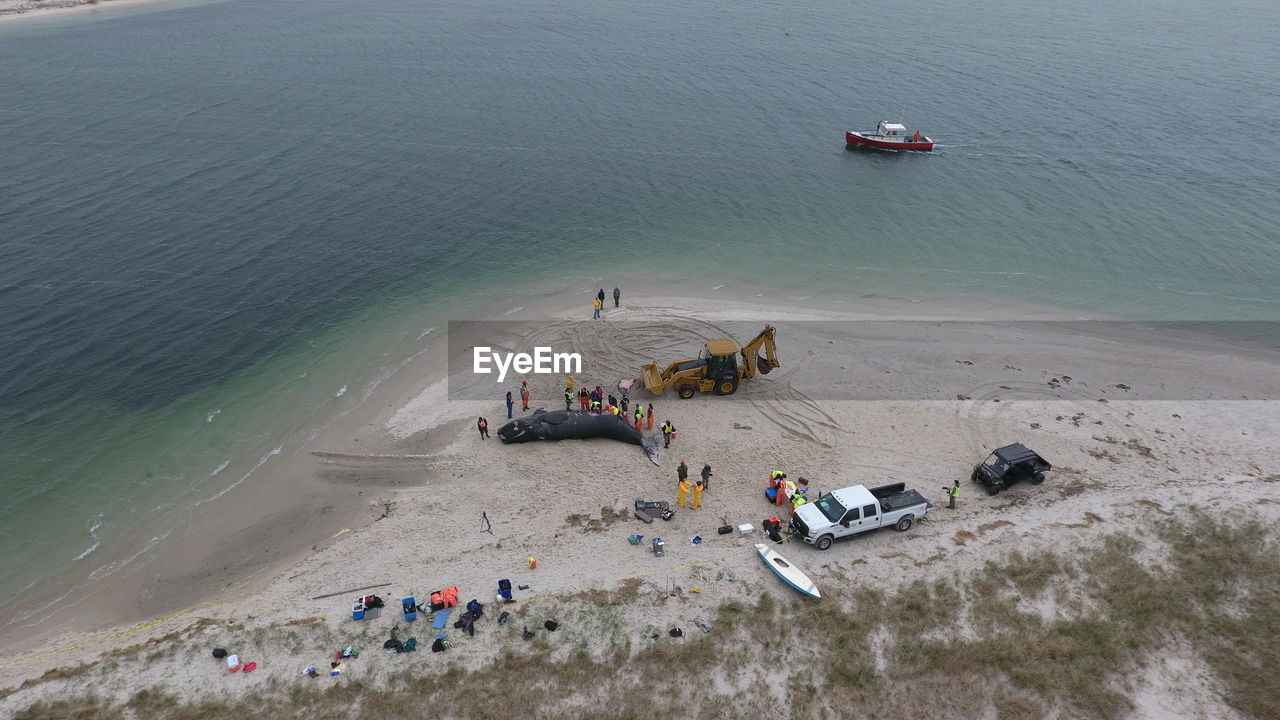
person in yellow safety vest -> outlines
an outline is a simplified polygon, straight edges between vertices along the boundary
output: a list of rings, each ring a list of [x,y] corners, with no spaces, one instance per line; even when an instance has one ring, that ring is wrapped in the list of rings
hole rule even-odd
[[[794,514],[796,509],[808,502],[803,492],[796,491],[791,498],[791,514]]]
[[[678,489],[677,503],[680,507],[684,507],[688,494],[693,490],[693,486],[687,479],[679,482]]]
[[[771,471],[769,482],[769,486],[775,490],[775,505],[782,505],[784,501],[784,482],[786,478],[786,474],[779,470]]]
[[[570,388],[566,387],[565,393],[564,393],[566,404],[566,411],[570,411],[573,398],[573,394]]]
[[[669,444],[676,431],[673,424],[668,420],[661,426],[661,430],[664,440],[664,448],[669,448]]]
[[[621,412],[619,408],[614,405],[609,405],[609,413],[615,416],[619,416]]]
[[[637,403],[634,414],[635,424],[635,429],[640,432],[644,414],[644,404]]]
[[[692,503],[690,509],[696,509],[701,507],[701,498],[705,488],[702,482],[698,481],[694,486],[692,492]]]
[[[953,486],[948,490],[949,500],[948,509],[956,509],[956,502],[959,492],[959,479],[954,480]]]
[[[600,414],[601,410],[601,402],[597,400],[590,402],[590,409],[593,414]]]

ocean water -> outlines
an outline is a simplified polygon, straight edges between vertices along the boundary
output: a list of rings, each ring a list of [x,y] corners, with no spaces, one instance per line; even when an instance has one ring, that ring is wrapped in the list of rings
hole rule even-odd
[[[333,0],[230,1],[0,25],[0,525],[0,602],[111,572],[144,556],[205,501],[238,486],[356,402],[450,319],[538,290],[607,281],[629,289],[661,278],[702,293],[718,286],[796,299],[824,293],[993,298],[1067,307],[1082,315],[1185,320],[1280,320],[1280,45],[1280,6],[1263,0],[1083,2],[1051,7],[1010,1],[934,3],[665,1],[624,5],[583,0],[340,3]],[[842,133],[883,119],[904,121],[940,143],[932,154],[847,152]]]

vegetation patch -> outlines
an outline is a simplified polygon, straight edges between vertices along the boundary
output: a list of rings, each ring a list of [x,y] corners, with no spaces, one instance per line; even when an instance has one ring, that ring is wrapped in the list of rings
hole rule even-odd
[[[653,720],[699,716],[754,719],[763,716],[842,718],[871,707],[883,717],[1121,718],[1135,711],[1133,682],[1144,661],[1173,647],[1194,648],[1214,676],[1224,701],[1247,718],[1280,718],[1280,584],[1280,557],[1275,536],[1258,519],[1220,516],[1182,507],[1141,534],[1113,533],[1068,553],[1045,550],[1015,551],[972,573],[911,581],[884,591],[853,585],[831,587],[819,604],[767,591],[751,602],[727,601],[713,614],[711,634],[688,630],[684,638],[644,638],[612,611],[640,595],[662,601],[638,582],[601,594],[590,592],[563,600],[561,616],[579,616],[592,640],[590,646],[573,633],[542,634],[526,643],[515,633],[495,638],[502,651],[484,667],[464,671],[444,656],[426,668],[417,665],[372,679],[352,677],[333,683],[271,679],[249,696],[231,696],[215,701],[183,701],[164,688],[143,689],[121,703],[90,694],[32,705],[16,714],[19,720],[177,719],[240,720],[245,717],[302,718],[509,718],[512,713],[539,718],[568,718],[607,712],[609,717]],[[272,626],[270,632],[297,632],[311,628]]]

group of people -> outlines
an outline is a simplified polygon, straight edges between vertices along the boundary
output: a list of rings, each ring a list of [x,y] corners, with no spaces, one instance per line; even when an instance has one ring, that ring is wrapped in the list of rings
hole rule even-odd
[[[569,375],[565,383],[564,396],[567,411],[572,410],[576,398],[581,410],[598,415],[606,414],[615,415],[633,424],[637,432],[654,428],[655,407],[651,402],[647,407],[642,403],[636,403],[632,410],[630,397],[625,389],[621,390],[621,398],[608,394],[598,385],[591,391],[585,386],[578,388],[573,375]],[[664,447],[668,448],[677,430],[669,419],[660,426],[664,439]],[[522,381],[519,393],[522,411],[527,413],[530,408],[530,390],[526,381]],[[508,420],[514,417],[515,393],[508,391],[505,397]],[[482,416],[477,420],[477,429],[482,440],[489,437],[488,420]]]
[[[654,421],[654,406],[651,402],[647,407],[642,403],[636,403],[634,410],[630,409],[630,399],[626,390],[622,390],[620,399],[611,394],[606,394],[600,385],[589,391],[585,386],[575,390],[575,379],[570,375],[567,380],[565,390],[566,411],[571,410],[575,397],[578,402],[581,410],[590,412],[597,415],[605,414],[618,416],[629,422],[634,422],[635,430],[652,429]],[[666,426],[670,425],[669,421],[663,425],[665,437],[667,434]],[[674,426],[671,426],[670,433],[674,434]]]
[[[690,495],[692,496],[692,502],[688,509],[697,509],[701,507],[702,496],[709,486],[709,480],[712,475],[710,464],[705,464],[700,473],[701,479],[690,482],[688,468],[685,461],[681,460],[677,468],[678,481],[677,496],[677,504],[683,509]]]
[[[594,309],[593,314],[593,319],[601,319],[606,296],[605,292],[602,287],[598,292],[593,302]],[[612,292],[615,308],[619,307],[621,294],[619,288],[615,287]]]
[[[779,470],[775,470],[770,473],[768,487],[774,491],[773,496],[776,505],[790,505],[792,515],[801,506],[808,502],[807,495],[809,488],[809,481],[802,477],[796,482],[790,481],[787,477],[786,473]]]
[[[530,392],[528,386],[527,381],[522,381],[519,393],[522,406],[522,412],[528,412],[530,408]],[[505,401],[509,419],[513,419],[513,410],[515,402],[512,392],[508,391],[506,394]]]

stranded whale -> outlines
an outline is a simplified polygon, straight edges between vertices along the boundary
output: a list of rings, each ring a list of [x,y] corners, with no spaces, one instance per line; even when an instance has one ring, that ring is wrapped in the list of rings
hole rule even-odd
[[[630,424],[620,417],[612,415],[597,415],[582,411],[547,411],[539,408],[532,415],[514,420],[502,426],[497,432],[499,439],[505,443],[522,443],[540,440],[607,438],[641,446],[651,461],[656,459],[658,437],[645,437]]]

